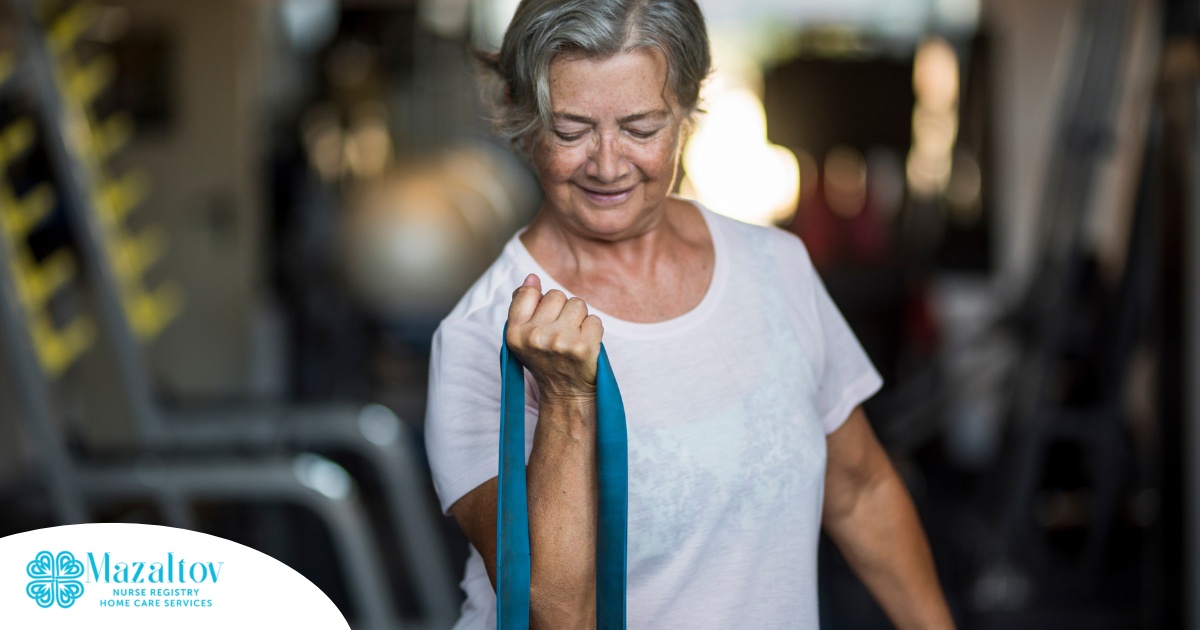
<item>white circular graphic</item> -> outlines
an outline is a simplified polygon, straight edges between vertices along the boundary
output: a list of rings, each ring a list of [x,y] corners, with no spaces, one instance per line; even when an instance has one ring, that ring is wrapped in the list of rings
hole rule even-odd
[[[0,627],[40,629],[73,628],[171,629],[292,628],[350,629],[336,606],[315,585],[288,566],[254,549],[212,535],[162,526],[111,523],[53,527],[0,538]]]

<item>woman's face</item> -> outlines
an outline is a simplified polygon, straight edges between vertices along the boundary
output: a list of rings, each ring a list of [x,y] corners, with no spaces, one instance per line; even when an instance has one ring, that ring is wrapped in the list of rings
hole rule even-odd
[[[667,196],[672,189],[679,157],[681,118],[678,106],[665,88],[666,63],[661,51],[643,48],[601,60],[560,57],[552,62],[549,75],[553,121],[551,130],[543,135],[532,155],[545,196],[545,206],[569,230],[584,237],[617,240],[643,233],[662,216]]]

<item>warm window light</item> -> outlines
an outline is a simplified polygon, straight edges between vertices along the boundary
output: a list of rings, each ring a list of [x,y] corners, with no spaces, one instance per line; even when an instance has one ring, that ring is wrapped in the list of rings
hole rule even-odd
[[[953,48],[944,38],[934,37],[922,43],[916,53],[914,60],[914,90],[919,100],[930,109],[937,111],[953,110],[956,106],[959,94],[959,71],[957,57]]]
[[[929,198],[946,189],[950,182],[954,147],[958,130],[959,68],[956,53],[947,41],[939,37],[933,37],[923,42],[916,51],[913,66],[913,86],[916,99],[912,123],[913,139],[906,166],[909,187],[917,196]]]
[[[808,152],[800,148],[796,156],[800,170],[800,180],[802,184],[800,188],[800,202],[806,203],[812,199],[817,192],[817,188],[813,183],[818,181],[818,166],[814,157]]]
[[[767,225],[784,220],[795,210],[800,191],[800,169],[796,156],[786,148],[768,143],[766,135],[766,118],[762,103],[756,95],[745,89],[733,88],[707,95],[705,103],[708,113],[704,115],[682,155],[688,178],[684,181],[684,194],[692,194],[703,204],[714,211],[743,221]]]

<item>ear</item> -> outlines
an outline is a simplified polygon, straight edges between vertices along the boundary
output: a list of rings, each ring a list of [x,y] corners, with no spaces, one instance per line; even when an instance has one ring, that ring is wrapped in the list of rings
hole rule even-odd
[[[535,136],[534,138],[514,139],[512,145],[515,153],[528,168],[534,172],[536,177],[538,174],[537,162],[535,154],[539,150],[540,138]]]

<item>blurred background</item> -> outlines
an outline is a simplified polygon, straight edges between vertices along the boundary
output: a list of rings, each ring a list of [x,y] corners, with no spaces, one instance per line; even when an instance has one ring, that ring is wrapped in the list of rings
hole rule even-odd
[[[490,134],[470,49],[495,49],[517,0],[0,0],[0,536],[75,521],[164,523],[214,533],[270,553],[310,577],[361,628],[447,628],[456,617],[466,541],[435,504],[424,457],[422,431],[430,337],[439,320],[537,208],[540,192],[527,167]],[[1200,39],[1200,1],[1187,0],[703,0],[718,69],[703,93],[706,113],[684,151],[681,192],[724,214],[797,232],[888,385],[866,408],[915,497],[955,614],[963,628],[1200,628]],[[830,544],[822,542],[822,626],[833,629],[890,627]]]

